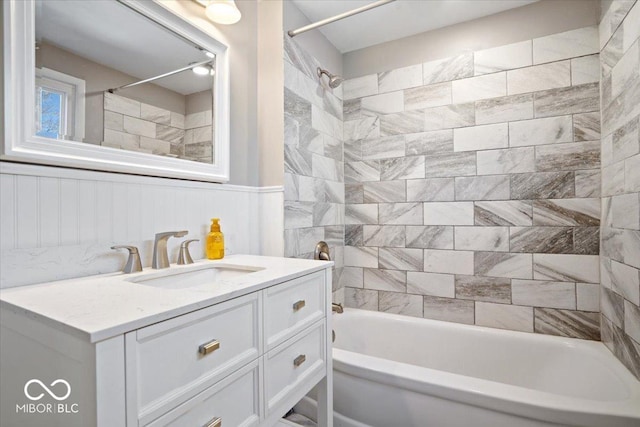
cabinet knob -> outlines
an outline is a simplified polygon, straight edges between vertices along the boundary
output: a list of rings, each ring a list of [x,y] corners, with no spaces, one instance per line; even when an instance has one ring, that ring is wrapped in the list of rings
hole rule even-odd
[[[206,355],[211,353],[220,348],[220,342],[217,340],[213,340],[211,341],[206,343],[199,346],[198,352],[203,355]]]
[[[303,308],[306,304],[305,300],[299,300],[293,304],[293,311],[296,312]]]
[[[222,426],[222,422],[221,418],[217,417],[214,418],[206,424],[205,423],[204,427],[220,427]]]
[[[301,354],[294,359],[293,363],[295,367],[298,367],[303,364],[306,360],[306,355],[302,354]]]

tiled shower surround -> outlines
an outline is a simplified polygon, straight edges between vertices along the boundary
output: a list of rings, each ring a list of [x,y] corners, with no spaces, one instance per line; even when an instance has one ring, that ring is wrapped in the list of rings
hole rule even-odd
[[[342,272],[344,241],[344,214],[343,135],[342,101],[339,97],[340,90],[334,91],[320,84],[316,72],[319,62],[302,49],[289,36],[285,36],[285,58],[284,63],[285,85],[284,104],[285,120],[285,199],[284,214],[285,236],[285,256],[307,258],[313,258],[316,243],[323,240],[329,245],[332,259],[335,263],[333,282],[334,294],[340,287],[340,277]],[[335,295],[334,301],[341,301],[342,295]]]
[[[614,1],[604,15],[600,25],[602,100],[602,188],[603,194],[601,266],[602,290],[601,300],[602,340],[623,363],[640,379],[640,153],[639,120],[640,116],[640,3],[632,1]]]
[[[600,336],[599,317],[600,142],[598,28],[590,27],[356,78],[344,82],[345,265],[342,278],[347,306],[477,325],[598,340]]]

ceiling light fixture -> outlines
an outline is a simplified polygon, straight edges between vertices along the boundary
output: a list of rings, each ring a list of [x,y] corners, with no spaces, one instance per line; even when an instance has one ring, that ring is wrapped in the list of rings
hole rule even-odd
[[[225,25],[236,24],[241,18],[241,13],[233,0],[193,0],[205,7],[205,14],[213,22]]]

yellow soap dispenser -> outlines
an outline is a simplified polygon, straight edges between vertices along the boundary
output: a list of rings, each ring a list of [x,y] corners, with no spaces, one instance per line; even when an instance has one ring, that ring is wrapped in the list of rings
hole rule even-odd
[[[212,223],[208,234],[206,240],[206,252],[207,258],[211,260],[220,259],[224,258],[224,236],[220,229],[219,218],[212,218]]]

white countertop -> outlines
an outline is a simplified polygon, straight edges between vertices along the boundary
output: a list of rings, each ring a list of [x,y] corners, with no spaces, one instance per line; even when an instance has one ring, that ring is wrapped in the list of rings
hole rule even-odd
[[[170,269],[154,270],[147,268],[141,273],[127,274],[115,273],[6,289],[0,290],[0,304],[2,308],[25,314],[49,325],[93,342],[100,341],[158,322],[268,287],[280,282],[302,276],[332,266],[332,262],[287,258],[241,255],[232,255],[221,260],[214,261],[202,260],[187,266],[171,265]],[[263,268],[259,271],[207,285],[183,288],[165,288],[130,282],[142,276],[164,272],[174,273],[213,264],[233,266],[251,266]]]

